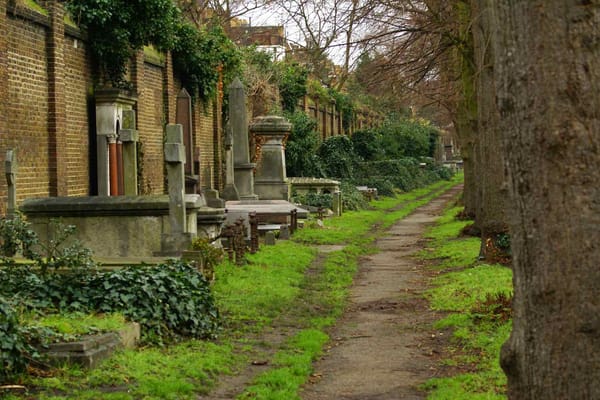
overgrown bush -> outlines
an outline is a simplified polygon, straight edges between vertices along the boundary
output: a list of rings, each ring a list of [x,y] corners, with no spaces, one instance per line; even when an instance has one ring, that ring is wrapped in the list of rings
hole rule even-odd
[[[321,163],[321,159],[317,157],[316,153],[320,143],[319,135],[317,131],[317,122],[302,112],[287,113],[286,116],[292,124],[292,130],[285,147],[286,165],[286,170],[287,176],[296,177],[322,177],[323,173]]]
[[[322,207],[331,209],[333,206],[333,195],[326,193],[322,193],[311,192],[301,195],[297,195],[293,196],[292,200],[297,203],[307,206]]]
[[[0,383],[4,383],[11,377],[26,370],[30,360],[36,353],[35,349],[27,343],[27,338],[22,327],[19,324],[16,312],[6,299],[0,295]]]
[[[86,288],[89,292],[90,308],[104,312],[121,312],[129,319],[142,324],[145,341],[161,342],[165,339],[174,339],[179,336],[201,338],[211,337],[216,334],[219,314],[214,302],[209,283],[199,271],[185,263],[174,260],[170,263],[147,267],[130,267],[115,271],[98,274],[91,280]]]
[[[340,179],[352,179],[353,175],[354,165],[356,158],[352,142],[349,137],[342,135],[330,137],[323,141],[316,153],[323,162],[323,169],[326,177]]]
[[[30,233],[29,224],[20,218],[12,220],[0,220],[0,238],[3,251],[14,254],[29,247],[45,249],[45,256],[31,249],[34,260],[31,264],[17,264],[8,257],[3,256],[4,268],[0,268],[0,296],[11,297],[26,309],[94,312],[122,312],[128,319],[142,323],[144,336],[149,341],[161,341],[183,336],[202,338],[212,336],[217,329],[218,315],[208,282],[199,271],[188,264],[176,261],[156,266],[132,267],[110,272],[100,272],[91,267],[90,251],[73,245],[65,245],[74,228],[57,224],[58,232],[48,244],[41,246],[35,235]]]
[[[368,203],[363,195],[356,187],[353,183],[346,181],[342,181],[340,187],[342,192],[342,196],[343,210],[348,211],[359,210],[367,208]]]

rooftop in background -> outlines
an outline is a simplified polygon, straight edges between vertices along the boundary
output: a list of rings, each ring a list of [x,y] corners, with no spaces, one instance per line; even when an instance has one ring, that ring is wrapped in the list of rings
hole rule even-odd
[[[250,46],[255,45],[259,51],[263,51],[272,54],[275,61],[283,60],[285,54],[287,45],[285,35],[285,30],[284,26],[252,26],[245,21],[241,21],[238,25],[233,25],[230,30],[231,39],[237,44],[241,46]]]

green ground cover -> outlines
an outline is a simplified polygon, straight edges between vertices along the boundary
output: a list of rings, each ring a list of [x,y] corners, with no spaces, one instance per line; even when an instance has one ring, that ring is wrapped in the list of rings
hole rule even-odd
[[[479,251],[479,238],[459,237],[461,229],[473,221],[460,221],[455,218],[461,207],[449,208],[435,226],[427,232],[427,236],[432,239],[427,250],[422,252],[421,257],[434,261],[433,268],[442,272],[432,281],[433,287],[427,294],[432,308],[447,313],[445,317],[435,323],[434,328],[441,330],[448,329],[453,333],[446,359],[442,362],[452,370],[449,376],[430,380],[423,387],[429,391],[428,399],[435,400],[463,399],[468,400],[491,399],[505,399],[506,379],[499,365],[499,355],[501,346],[507,339],[510,333],[511,321],[510,300],[512,296],[512,274],[509,268],[499,265],[484,264],[476,262]]]

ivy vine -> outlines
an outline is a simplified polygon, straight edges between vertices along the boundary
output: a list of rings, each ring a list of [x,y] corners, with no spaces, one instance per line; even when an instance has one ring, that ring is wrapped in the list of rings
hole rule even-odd
[[[194,98],[198,98],[204,101],[214,97],[219,79],[219,70],[223,71],[223,81],[225,88],[236,73],[240,72],[241,54],[232,41],[228,39],[220,26],[205,27],[198,29],[190,23],[185,22],[179,24],[177,28],[176,37],[172,50],[174,69],[181,80],[182,84]]]
[[[181,18],[179,10],[171,0],[68,0],[66,6],[74,21],[87,32],[89,47],[97,75],[103,83],[122,88],[128,86],[125,77],[127,70],[127,64],[137,50],[142,49],[144,45],[152,44],[162,51],[171,49],[175,40],[175,28]]]
[[[67,0],[66,7],[74,21],[88,33],[88,43],[95,68],[95,74],[101,84],[127,89],[131,84],[126,81],[127,66],[134,54],[146,45],[153,45],[158,51],[172,51],[174,67],[184,86],[193,96],[205,101],[215,96],[220,66],[226,82],[238,71],[240,60],[239,52],[233,43],[225,35],[219,26],[198,28],[186,21],[178,7],[170,0]]]

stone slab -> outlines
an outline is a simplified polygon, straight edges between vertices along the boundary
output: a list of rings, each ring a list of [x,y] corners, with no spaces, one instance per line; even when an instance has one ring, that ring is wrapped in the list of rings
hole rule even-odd
[[[244,212],[248,213],[254,211],[258,214],[289,215],[293,208],[297,210],[299,219],[308,219],[309,211],[285,200],[243,200],[241,201],[227,201],[225,206],[228,211]]]

